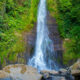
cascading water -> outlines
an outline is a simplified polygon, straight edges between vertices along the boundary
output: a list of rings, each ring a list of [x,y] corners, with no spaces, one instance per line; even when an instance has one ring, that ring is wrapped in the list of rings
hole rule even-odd
[[[49,69],[49,70],[53,69],[57,69],[58,68],[56,64],[55,55],[53,44],[53,43],[49,37],[49,33],[46,23],[47,22],[46,19],[47,14],[46,5],[46,0],[40,0],[39,8],[38,11],[37,26],[37,38],[36,42],[35,51],[33,57],[29,60],[28,65],[32,66],[38,69],[39,71],[45,69]]]

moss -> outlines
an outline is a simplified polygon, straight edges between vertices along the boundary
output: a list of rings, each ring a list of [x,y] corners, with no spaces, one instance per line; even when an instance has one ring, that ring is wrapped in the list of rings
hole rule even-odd
[[[56,0],[47,0],[47,7],[49,11],[51,16],[53,17],[57,17],[58,12],[57,7]]]
[[[76,54],[74,50],[75,46],[74,48],[75,44],[75,40],[71,39],[65,39],[63,45],[63,46],[65,50],[64,51],[63,58],[64,60],[64,64],[68,64],[69,62],[69,61],[73,60],[77,60],[78,57],[79,59],[79,54],[77,52]]]
[[[6,6],[2,5],[0,6],[1,9],[1,6],[4,7],[5,7],[6,11],[3,15],[4,16],[3,20],[6,22],[3,22],[2,27],[3,25],[2,29],[0,26],[0,63],[3,64],[4,62],[4,58],[7,60],[14,62],[18,61],[17,60],[17,58],[18,54],[19,54],[25,51],[26,47],[25,43],[23,39],[23,35],[24,37],[23,33],[26,32],[28,32],[32,30],[33,27],[35,22],[36,22],[37,18],[37,11],[39,0],[34,0],[36,1],[32,0],[25,0],[19,4],[20,3],[15,1],[17,0],[13,1],[15,0],[11,0],[13,2],[10,2],[10,0],[8,0],[8,2],[6,2]],[[4,3],[3,1],[1,2],[0,0],[0,3]],[[0,20],[2,21],[1,18]],[[2,11],[1,12],[2,14]]]
[[[22,67],[21,73],[24,74],[25,73],[27,69],[26,66],[22,65],[21,69]]]
[[[6,66],[8,67],[3,68],[4,71],[10,73],[10,66]]]

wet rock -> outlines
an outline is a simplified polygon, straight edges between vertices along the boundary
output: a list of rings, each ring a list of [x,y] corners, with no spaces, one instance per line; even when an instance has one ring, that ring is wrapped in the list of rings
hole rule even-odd
[[[60,69],[59,72],[62,73],[67,72],[67,70],[65,69]]]
[[[31,58],[34,52],[35,45],[36,39],[36,23],[35,23],[33,28],[30,32],[26,33],[24,39],[26,43],[27,47],[26,48],[27,57],[26,55],[27,60],[29,60],[30,56]]]
[[[47,23],[49,31],[49,36],[54,43],[54,50],[57,51],[63,51],[63,46],[62,48],[63,41],[60,36],[58,29],[58,26],[56,22],[56,19],[51,16],[49,12],[47,14]]]
[[[15,64],[17,65],[12,65],[6,66],[4,69],[3,67],[3,72],[4,72],[9,75],[7,76],[14,80],[41,80],[42,76],[42,75],[37,72],[37,69],[34,68],[26,65],[21,64]],[[3,80],[4,78],[6,76],[3,76]]]
[[[80,59],[78,59],[76,63],[75,63],[70,67],[71,69],[71,73],[75,78],[75,80],[80,80]]]
[[[70,72],[72,71],[65,69],[61,69],[58,71],[53,70],[51,71],[47,71],[45,70],[44,72],[44,70],[40,72],[43,76],[45,78],[42,80],[74,80],[74,78],[71,74]]]
[[[44,74],[44,73],[53,74],[58,74],[58,71],[52,70],[48,71],[50,70],[43,70],[39,73]]]
[[[54,49],[54,50],[56,54],[55,56],[58,64],[60,64],[57,66],[62,67],[63,63],[63,50],[64,52],[63,46],[63,42],[62,38],[61,38],[58,30],[58,26],[56,22],[56,19],[50,15],[49,11],[47,14],[47,26],[49,30],[49,38],[53,41]],[[53,64],[53,66],[54,66],[54,65]]]
[[[48,71],[50,70],[43,70],[40,72],[44,77],[45,78],[49,78],[50,76],[50,74],[58,74],[58,72],[54,70]]]
[[[0,80],[13,80],[10,78],[0,78]]]
[[[52,70],[43,70],[39,72],[42,74],[58,74],[58,71]]]
[[[0,71],[0,78],[7,78],[9,76],[5,71],[1,70]]]
[[[61,75],[66,75],[69,74],[67,75],[71,74],[71,69],[69,68],[65,68],[67,69],[60,69],[59,72]]]
[[[21,64],[14,64],[16,65],[11,65],[7,66],[4,68],[2,68],[4,69],[0,71],[0,80],[74,80],[70,72],[70,70],[66,69],[68,70],[64,69],[60,69],[59,71],[51,70],[44,70],[39,73],[38,73],[37,69],[33,68],[33,67]]]
[[[54,80],[66,80],[65,77],[56,76],[58,77],[55,76],[51,79]]]
[[[75,76],[79,75],[80,77],[80,70],[72,70],[71,72],[73,76]]]
[[[0,70],[0,80],[11,80],[13,79],[9,78],[9,74],[2,70]]]
[[[80,59],[78,59],[76,63],[73,64],[70,68],[73,70],[80,70]]]

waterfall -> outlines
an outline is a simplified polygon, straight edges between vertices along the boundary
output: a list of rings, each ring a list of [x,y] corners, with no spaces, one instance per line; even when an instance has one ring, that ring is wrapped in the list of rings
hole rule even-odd
[[[46,5],[46,0],[40,0],[38,12],[37,21],[37,36],[35,48],[34,54],[32,58],[30,59],[29,60],[28,65],[32,66],[38,69],[38,70],[49,69],[49,70],[53,69],[57,69],[58,68],[56,63],[56,59],[55,55],[56,55],[54,51],[53,43],[51,39],[49,37],[49,33],[48,28],[46,24],[47,22],[47,17],[46,19],[47,14]]]

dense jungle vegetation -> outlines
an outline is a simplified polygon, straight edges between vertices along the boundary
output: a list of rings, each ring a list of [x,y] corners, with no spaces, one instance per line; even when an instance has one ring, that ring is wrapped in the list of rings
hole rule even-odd
[[[56,18],[56,19],[58,26],[61,37],[64,39],[64,43],[63,47],[65,48],[65,51],[63,55],[65,56],[63,56],[64,60],[64,63],[67,64],[71,59],[72,61],[78,59],[76,58],[80,58],[80,0],[74,0],[76,1],[72,0],[47,0],[47,4],[48,10],[49,10],[51,15]]]
[[[37,11],[39,0],[0,0],[0,63],[1,65],[4,61],[4,64],[6,59],[13,60],[13,62],[16,58],[18,53],[23,52],[24,52],[25,48],[25,47],[23,39],[23,32],[27,31],[27,32],[31,30],[33,26],[37,19]]]

